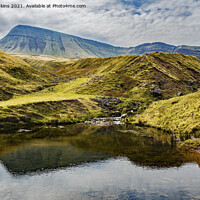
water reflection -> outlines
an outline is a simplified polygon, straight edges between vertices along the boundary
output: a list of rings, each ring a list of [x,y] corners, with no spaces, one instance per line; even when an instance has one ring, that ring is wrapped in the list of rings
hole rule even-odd
[[[96,162],[110,158],[123,157],[127,158],[135,164],[142,166],[147,166],[153,168],[163,168],[175,166],[180,166],[185,163],[190,162],[198,162],[199,157],[197,155],[181,151],[174,146],[170,135],[164,135],[154,129],[147,129],[123,125],[124,126],[102,127],[96,127],[81,125],[69,125],[71,126],[59,127],[33,127],[31,131],[20,132],[16,130],[16,134],[6,133],[3,131],[0,135],[1,139],[0,150],[0,159],[9,172],[16,175],[21,175],[34,172],[53,170],[60,168],[80,165],[84,163]],[[150,133],[153,137],[149,137]]]
[[[149,199],[199,199],[200,195],[199,190],[199,185],[200,171],[196,164],[191,164],[185,165],[179,168],[174,167],[170,168],[157,170],[149,168],[145,168],[135,165],[125,158],[118,158],[114,159],[109,159],[94,163],[58,170],[52,172],[40,174],[36,174],[33,176],[21,176],[17,178],[11,177],[0,165],[0,177],[1,175],[0,184],[0,200],[19,200],[30,200],[39,199],[43,200],[48,199],[48,200],[79,199],[87,200],[88,199],[136,199],[136,200]]]
[[[129,126],[97,127],[78,125],[72,125],[63,127],[22,127],[21,130],[29,129],[30,131],[9,130],[9,131],[2,130],[0,136],[0,200],[33,200],[37,199],[46,200],[81,199],[85,200],[94,199],[134,199],[138,200],[151,199],[200,199],[200,172],[199,167],[196,163],[200,160],[198,155],[181,151],[175,147],[173,138],[169,135],[164,135],[156,130]]]

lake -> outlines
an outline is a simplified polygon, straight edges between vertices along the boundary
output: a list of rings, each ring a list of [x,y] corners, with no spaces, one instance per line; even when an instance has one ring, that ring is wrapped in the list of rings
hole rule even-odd
[[[151,128],[136,127],[129,125],[115,125],[106,127],[77,124],[78,125],[30,127],[22,127],[14,129],[0,130],[0,200],[33,200],[37,199],[44,200],[83,199],[126,199],[130,200],[157,199],[200,199],[200,157],[198,153],[190,153],[176,148],[176,137]]]

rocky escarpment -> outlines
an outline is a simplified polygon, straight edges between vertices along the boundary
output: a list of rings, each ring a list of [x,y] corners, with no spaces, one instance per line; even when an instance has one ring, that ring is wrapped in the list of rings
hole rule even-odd
[[[71,58],[98,57],[115,56],[122,55],[126,52],[125,48],[116,47],[106,44],[82,38],[67,34],[45,29],[30,26],[18,25],[11,30],[6,37],[0,40],[0,50],[10,53],[17,53],[32,54],[47,55],[64,57]]]
[[[102,57],[110,57],[126,55],[139,55],[147,53],[156,52],[183,53],[187,55],[191,55],[196,56],[200,58],[200,47],[193,47],[184,45],[178,46],[171,45],[160,42],[148,43],[142,44],[135,47],[126,48],[113,46],[108,44],[103,43],[87,39],[85,39],[75,36],[54,31],[36,27],[22,25],[18,25],[11,30],[4,38],[0,40],[0,50],[10,53],[30,54],[34,55],[39,54],[71,58],[79,58]]]

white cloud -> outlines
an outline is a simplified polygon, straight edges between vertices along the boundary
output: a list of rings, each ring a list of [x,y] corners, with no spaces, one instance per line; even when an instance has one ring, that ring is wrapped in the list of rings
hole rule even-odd
[[[159,41],[177,45],[177,44],[200,45],[199,33],[200,29],[200,1],[196,0],[170,0],[159,0],[155,1],[147,0],[140,1],[136,0],[83,0],[59,0],[59,3],[68,4],[87,4],[87,9],[10,9],[0,8],[0,38],[4,35],[14,26],[20,24],[24,24],[46,28],[66,33],[96,40],[119,46],[134,46],[146,42],[152,42]],[[22,4],[41,3],[47,4],[58,2],[55,0],[24,0]],[[9,2],[20,2],[16,0],[10,0]]]

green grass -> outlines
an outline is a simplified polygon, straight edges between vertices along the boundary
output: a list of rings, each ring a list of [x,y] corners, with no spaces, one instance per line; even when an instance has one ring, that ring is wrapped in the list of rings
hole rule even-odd
[[[91,78],[77,78],[67,83],[59,84],[59,85],[48,88],[41,91],[25,95],[17,96],[7,101],[0,101],[0,121],[2,125],[6,125],[10,124],[4,122],[8,122],[12,123],[13,119],[19,124],[27,123],[27,119],[29,123],[73,123],[86,120],[103,115],[102,114],[101,109],[90,99],[96,96],[92,95],[77,94],[76,89],[80,87],[84,84],[88,82]]]
[[[18,54],[14,54],[15,57],[19,57],[20,58],[30,65],[35,68],[39,71],[44,72],[52,71],[53,74],[53,71],[58,69],[63,66],[65,66],[69,64],[71,64],[77,61],[79,59],[58,58],[60,57],[43,56],[42,55],[38,56],[28,55]]]
[[[88,120],[92,118],[97,117],[102,115],[100,108],[94,104],[94,102],[89,99],[83,98],[85,99],[70,99],[60,100],[56,99],[56,101],[44,101],[22,104],[14,105],[10,105],[6,107],[0,109],[0,121],[2,126],[6,126],[14,122],[14,124],[18,125],[26,123],[32,123],[36,124],[41,123],[73,123]]]
[[[92,95],[76,94],[76,88],[78,88],[82,86],[82,85],[86,83],[91,79],[87,78],[78,78],[80,79],[76,79],[67,83],[60,84],[56,86],[45,89],[39,92],[29,94],[25,95],[17,96],[7,101],[4,101],[0,102],[0,106],[3,107],[18,105],[26,104],[31,103],[37,102],[54,101],[60,101],[66,99],[73,99],[84,98],[88,99],[96,96]]]
[[[90,81],[76,90],[76,93],[88,95],[97,95],[112,96],[126,98],[130,98],[139,101],[152,101],[157,99],[151,95],[151,91],[154,87],[162,89],[162,99],[167,99],[176,96],[179,92],[186,94],[196,91],[199,86],[200,88],[200,60],[191,56],[186,56],[182,54],[160,53],[152,53],[147,55],[137,56],[124,56],[108,58],[99,58],[73,59],[66,61],[62,61],[54,59],[50,61],[37,57],[38,65],[32,62],[35,58],[26,58],[27,62],[38,68],[41,63],[41,68],[47,69],[47,73],[52,73],[56,76],[60,83],[68,82],[69,80],[84,77],[90,78]],[[53,67],[53,63],[59,64]]]
[[[136,103],[141,107],[146,107],[153,101],[160,99],[168,99],[177,96],[178,91],[184,94],[194,93],[200,86],[200,60],[194,57],[181,54],[161,53],[152,53],[140,56],[124,56],[109,58],[93,58],[69,60],[58,58],[23,57],[29,64],[18,58],[9,55],[2,52],[1,55],[0,65],[2,85],[0,89],[0,95],[5,96],[6,91],[8,95],[7,101],[0,101],[0,108],[2,120],[6,119],[6,117],[16,117],[20,120],[20,117],[33,115],[32,119],[36,122],[47,122],[53,120],[68,121],[72,121],[76,119],[90,117],[94,115],[99,115],[103,111],[90,99],[99,96],[109,96],[121,98],[126,98],[125,102],[113,108],[121,111],[126,107],[126,112],[131,111]],[[191,132],[197,128],[199,114],[195,110],[198,105],[199,92],[197,92],[193,98],[185,96],[178,98],[178,103],[170,103],[173,99],[166,101],[160,101],[153,104],[139,118],[141,121],[146,122],[152,126],[161,127],[166,130],[177,132]],[[151,90],[158,87],[162,92],[162,96],[158,98],[152,95]],[[65,101],[69,102],[72,101],[72,105],[67,105],[68,109],[64,109],[58,105]],[[48,112],[41,108],[49,105],[46,109],[54,106],[55,113],[51,108]],[[56,82],[52,87],[52,74],[53,72]],[[80,113],[77,105],[82,106],[83,110]],[[41,71],[44,66],[45,76]],[[20,88],[21,93],[14,90]],[[79,113],[76,116],[75,112]],[[181,122],[182,118],[185,121]],[[193,101],[190,103],[186,102]]]
[[[172,98],[168,100],[158,101],[151,104],[148,109],[144,111],[141,115],[134,117],[132,120],[137,123],[144,123],[148,125],[163,129],[177,134],[183,134],[192,133],[200,129],[200,91],[199,91],[192,94],[190,94],[180,97]]]
[[[35,69],[31,66],[19,58],[10,55],[0,51],[0,100],[6,100],[10,99],[15,95],[27,94],[32,92],[34,91],[38,91],[46,87],[50,84],[52,84],[53,78],[51,75],[45,75],[40,73]]]
[[[200,139],[198,138],[194,139],[189,139],[180,144],[180,148],[183,148],[189,150],[199,150],[200,148]]]
[[[62,72],[63,76],[70,77],[87,75],[88,76],[93,76],[89,84],[82,87],[79,91],[79,93],[112,96],[131,98],[138,101],[150,101],[155,100],[150,91],[155,87],[162,89],[162,98],[167,99],[176,96],[180,92],[187,94],[196,91],[200,84],[200,62],[198,58],[183,55],[181,54],[159,53],[153,53],[148,55],[136,56],[130,56],[101,59],[81,59],[70,66],[61,69],[58,74]]]

